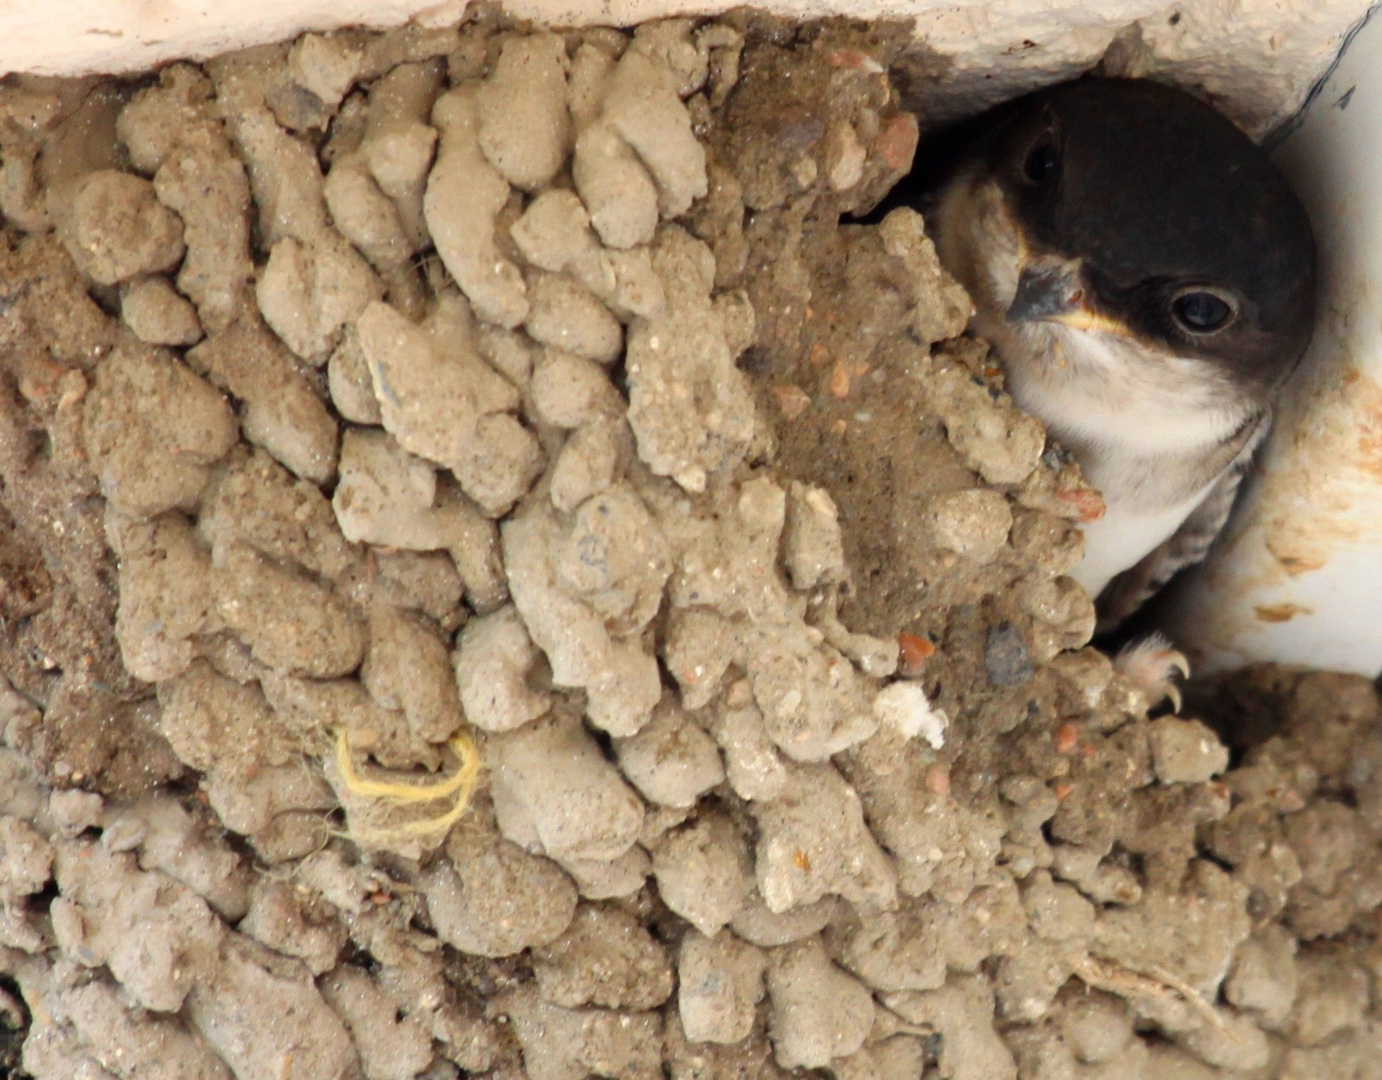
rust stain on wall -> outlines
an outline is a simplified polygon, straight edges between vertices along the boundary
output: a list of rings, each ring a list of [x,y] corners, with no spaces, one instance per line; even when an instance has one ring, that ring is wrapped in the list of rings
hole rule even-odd
[[[1263,542],[1274,561],[1261,584],[1277,584],[1323,568],[1337,550],[1357,542],[1365,532],[1382,529],[1382,399],[1382,385],[1349,360],[1342,368],[1321,371],[1284,407],[1280,423],[1289,435],[1269,456],[1255,517],[1261,522]]]
[[[1271,623],[1282,623],[1287,622],[1297,615],[1314,613],[1312,608],[1289,602],[1271,605],[1257,605],[1254,610],[1257,618],[1261,621]]]

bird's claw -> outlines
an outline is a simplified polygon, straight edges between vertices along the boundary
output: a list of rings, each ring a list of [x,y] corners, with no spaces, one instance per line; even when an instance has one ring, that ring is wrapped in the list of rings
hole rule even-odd
[[[1173,678],[1173,673],[1179,672],[1182,678],[1190,677],[1190,665],[1185,655],[1173,647],[1170,641],[1158,632],[1129,644],[1118,653],[1113,662],[1114,668],[1146,693],[1150,704],[1154,705],[1163,700],[1170,700],[1174,712],[1179,713],[1183,703],[1182,693]]]

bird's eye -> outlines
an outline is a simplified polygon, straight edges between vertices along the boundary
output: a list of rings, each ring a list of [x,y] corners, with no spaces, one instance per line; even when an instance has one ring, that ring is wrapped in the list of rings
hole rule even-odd
[[[1023,173],[1028,182],[1038,186],[1047,183],[1055,174],[1059,165],[1059,157],[1052,135],[1048,132],[1042,135],[1029,151],[1023,165]]]
[[[1232,305],[1225,299],[1215,293],[1203,290],[1196,290],[1180,294],[1171,302],[1172,313],[1180,326],[1191,333],[1202,334],[1212,333],[1226,326],[1235,313]]]

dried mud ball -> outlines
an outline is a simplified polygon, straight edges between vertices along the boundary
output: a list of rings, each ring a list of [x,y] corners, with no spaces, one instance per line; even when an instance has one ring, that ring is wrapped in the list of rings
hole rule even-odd
[[[479,9],[463,25],[337,32],[166,68],[140,83],[12,77],[0,90],[0,379],[0,1059],[34,1076],[455,1080],[461,1073],[543,1080],[778,1077],[802,1067],[856,1080],[1121,1080],[1370,1076],[1378,1058],[1376,913],[1382,894],[1379,703],[1363,679],[1265,672],[1247,696],[1277,703],[1278,728],[1235,761],[1210,727],[1192,718],[1146,719],[1146,700],[1088,645],[1094,609],[1069,574],[1098,498],[1011,400],[914,210],[860,223],[911,164],[919,128],[888,75],[913,41],[907,26],[799,25],[745,14],[556,33]]]

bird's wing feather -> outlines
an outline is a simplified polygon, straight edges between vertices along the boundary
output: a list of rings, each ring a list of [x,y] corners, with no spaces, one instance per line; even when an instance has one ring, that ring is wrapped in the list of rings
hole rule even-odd
[[[1100,594],[1097,603],[1099,632],[1113,630],[1164,587],[1176,573],[1203,560],[1227,521],[1242,481],[1251,465],[1253,456],[1270,430],[1272,414],[1269,410],[1250,432],[1239,450],[1204,499],[1170,537],[1136,564],[1113,579]]]

